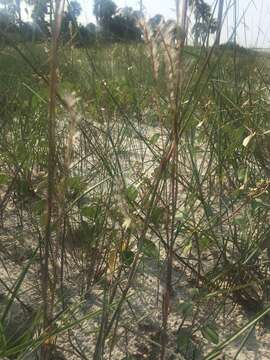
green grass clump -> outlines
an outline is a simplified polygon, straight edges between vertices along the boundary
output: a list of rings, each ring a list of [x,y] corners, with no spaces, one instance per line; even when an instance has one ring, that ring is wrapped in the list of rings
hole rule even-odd
[[[150,36],[145,43],[125,44],[95,44],[87,49],[73,48],[69,43],[52,49],[50,43],[11,45],[2,49],[0,56],[1,115],[0,176],[0,205],[2,228],[6,230],[9,242],[15,233],[14,242],[19,249],[28,249],[15,261],[10,250],[0,248],[6,262],[3,268],[7,274],[14,266],[15,278],[6,277],[1,282],[6,300],[0,323],[0,356],[21,359],[27,354],[41,350],[42,356],[66,342],[70,345],[58,347],[64,352],[74,352],[80,358],[102,359],[124,343],[126,360],[133,351],[133,335],[144,347],[145,356],[187,356],[194,350],[199,358],[212,359],[246,331],[253,329],[257,322],[268,315],[269,269],[269,171],[269,79],[265,74],[268,69],[269,57],[237,47],[224,46],[205,49],[175,43],[160,30],[160,37]],[[8,334],[10,310],[18,303],[29,310],[31,327],[11,341]],[[232,309],[232,303],[253,317],[240,327],[232,325],[233,336],[228,337],[220,322]],[[90,350],[75,344],[82,333],[93,346]],[[205,341],[216,346],[209,356],[204,346]],[[86,308],[90,297],[95,297],[95,306]],[[35,302],[28,304],[25,293],[35,297]],[[180,272],[187,280],[178,280]],[[173,325],[169,318],[178,319]]]

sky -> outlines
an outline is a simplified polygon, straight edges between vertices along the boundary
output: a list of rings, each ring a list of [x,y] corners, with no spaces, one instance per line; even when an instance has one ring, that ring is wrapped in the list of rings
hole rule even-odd
[[[251,47],[261,47],[270,48],[270,0],[237,0],[237,18],[239,22],[237,29],[237,42],[244,46]],[[167,18],[175,18],[175,0],[142,0],[145,7],[145,12],[148,17],[152,16],[158,13],[162,14]],[[232,35],[234,19],[234,13],[233,6],[231,6],[224,23],[222,35],[222,40],[225,41]],[[93,4],[93,0],[79,0],[82,6],[83,10],[80,20],[83,23],[88,23],[94,20],[92,13]],[[135,9],[139,9],[139,0],[114,0],[118,7],[131,6]],[[235,0],[225,0],[225,9],[231,3],[232,5]],[[215,0],[205,0],[211,5],[215,4]]]

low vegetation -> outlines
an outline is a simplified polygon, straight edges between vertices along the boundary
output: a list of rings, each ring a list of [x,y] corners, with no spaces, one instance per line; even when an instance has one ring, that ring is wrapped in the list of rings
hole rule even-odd
[[[202,37],[200,47],[186,46],[185,35],[177,24],[160,19],[153,24],[140,20],[140,41],[114,41],[98,37],[88,46],[77,47],[72,38],[63,39],[60,25],[63,11],[52,17],[55,25],[52,35],[45,39],[19,42],[5,30],[0,30],[4,41],[0,55],[0,137],[0,267],[0,359],[217,359],[228,353],[239,338],[234,359],[242,352],[252,330],[269,327],[269,283],[270,229],[269,220],[270,200],[269,57],[240,47],[234,44],[208,46],[209,39]]]

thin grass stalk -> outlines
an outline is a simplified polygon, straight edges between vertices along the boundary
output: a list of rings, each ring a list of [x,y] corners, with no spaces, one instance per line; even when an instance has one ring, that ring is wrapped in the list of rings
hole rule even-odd
[[[144,225],[140,237],[141,244],[142,244],[145,238],[150,222],[150,218],[154,207],[156,203],[156,199],[158,194],[158,190],[162,179],[162,176],[167,167],[168,163],[171,158],[173,151],[172,147],[168,146],[165,152],[161,162],[159,166],[158,172],[153,182],[150,192],[149,197],[150,197],[149,204],[146,215],[144,221]],[[140,262],[142,250],[140,245],[138,250],[135,256],[129,272],[127,283],[125,287],[122,292],[122,295],[120,299],[117,307],[114,313],[106,330],[106,337],[108,336],[114,324],[117,319],[131,287],[137,269]]]
[[[174,85],[172,92],[173,107],[171,111],[172,113],[172,133],[171,137],[172,141],[171,148],[172,148],[171,159],[172,168],[171,169],[168,200],[169,213],[170,213],[167,232],[168,234],[167,266],[166,273],[166,287],[163,296],[162,312],[163,316],[162,333],[161,346],[162,344],[160,359],[163,360],[166,355],[167,333],[168,320],[171,306],[172,286],[172,272],[174,255],[175,233],[175,217],[178,206],[178,191],[179,185],[177,180],[178,168],[178,160],[179,128],[181,125],[181,114],[180,107],[182,92],[181,90],[183,78],[182,50],[185,43],[186,29],[188,6],[188,0],[184,0],[183,5],[181,21],[181,25],[185,35],[181,37],[178,29],[177,46],[176,44],[177,53],[176,58],[175,71],[170,74]],[[179,8],[179,1],[176,1],[177,13]],[[177,23],[179,23],[179,18],[177,18]]]
[[[50,254],[52,246],[52,221],[53,207],[55,192],[55,173],[56,151],[56,112],[57,88],[58,78],[57,71],[58,55],[57,57],[59,38],[65,0],[57,0],[56,4],[55,21],[53,25],[51,55],[51,63],[49,89],[49,105],[48,128],[48,178],[47,203],[44,243],[42,251],[41,267],[42,279],[43,316],[43,326],[44,330],[49,332],[50,325],[53,317],[54,297],[53,288],[50,292],[50,272],[49,268],[50,264]],[[46,344],[42,344],[41,351],[41,360],[49,360],[50,356],[50,347]],[[56,278],[51,281],[55,282]]]
[[[218,15],[217,24],[216,41],[216,45],[219,46],[220,44],[221,35],[223,22],[223,16],[224,4],[224,0],[219,0]]]
[[[181,23],[181,28],[184,34],[183,44],[184,42],[185,44],[185,39],[187,32],[188,14],[189,0],[183,0],[182,9]],[[180,24],[179,20],[179,16],[177,19],[177,25],[179,25]],[[179,9],[179,0],[177,0],[177,6]]]
[[[68,206],[66,199],[68,184],[67,184],[70,173],[70,168],[73,157],[74,143],[74,137],[76,133],[76,127],[78,118],[75,109],[77,99],[76,99],[74,94],[69,94],[65,99],[66,105],[67,103],[70,118],[69,123],[67,134],[65,150],[64,157],[63,172],[62,177],[60,182],[61,186],[59,189],[57,196],[58,196],[58,201],[59,215],[58,213],[59,223],[58,230],[56,236],[56,243],[62,244],[60,250],[61,254],[60,275],[60,284],[62,296],[62,302],[63,308],[65,307],[64,294],[64,283],[64,270],[65,250],[66,246],[65,242],[67,225],[67,217],[66,210]]]

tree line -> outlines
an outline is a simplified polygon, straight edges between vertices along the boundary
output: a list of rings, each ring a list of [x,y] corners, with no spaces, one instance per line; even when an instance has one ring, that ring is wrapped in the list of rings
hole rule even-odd
[[[82,11],[81,5],[77,0],[67,1],[67,5],[63,15],[62,28],[61,32],[63,41],[71,41],[78,46],[86,45],[95,41],[97,37],[104,40],[115,41],[137,41],[141,40],[141,30],[137,24],[140,16],[139,11],[135,11],[131,7],[117,8],[116,4],[111,0],[94,0],[93,13],[96,18],[96,24],[92,23],[85,25],[79,23],[78,18]],[[26,0],[27,11],[31,11],[31,22],[24,22],[22,18],[21,0],[0,0],[0,36],[2,41],[8,37],[2,35],[6,35],[13,40],[31,41],[33,40],[38,41],[50,38],[51,34],[50,28],[51,18],[54,11],[52,7],[53,2],[49,0]]]
[[[143,14],[143,10],[142,1],[140,4],[140,10],[135,10],[131,7],[118,8],[113,0],[94,0],[93,13],[96,19],[96,24],[92,23],[85,25],[80,24],[78,19],[81,14],[82,10],[80,3],[76,0],[68,1],[63,17],[61,35],[64,42],[70,41],[77,46],[86,46],[96,41],[97,39],[111,42],[116,41],[142,41],[142,31],[139,25],[139,21]],[[54,12],[53,1],[49,0],[25,0],[26,10],[31,16],[32,21],[28,22],[23,21],[22,16],[22,5],[21,0],[0,0],[0,38],[1,42],[6,42],[10,39],[18,41],[41,41],[50,38],[51,34],[50,28],[51,18]],[[193,15],[192,28],[189,30],[190,22],[185,30],[190,32],[193,36],[194,45],[197,46],[208,41],[209,34],[217,33],[218,43],[220,40],[220,32],[223,7],[223,1],[221,0],[217,20],[213,16],[211,6],[203,0],[187,0],[189,8]],[[158,14],[149,20],[149,24],[154,27],[160,23],[165,21],[162,15]]]

